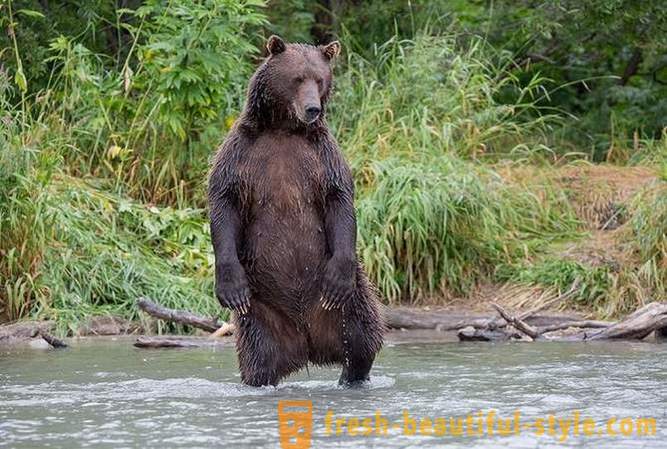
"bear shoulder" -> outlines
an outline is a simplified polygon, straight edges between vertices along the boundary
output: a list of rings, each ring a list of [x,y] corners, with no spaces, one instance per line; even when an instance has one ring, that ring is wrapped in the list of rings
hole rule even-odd
[[[335,138],[326,125],[319,129],[316,135],[315,145],[322,158],[329,190],[340,191],[353,192],[354,188],[352,173],[350,168]]]
[[[235,192],[238,186],[239,176],[239,165],[242,159],[243,150],[251,144],[251,139],[239,127],[235,126],[226,137],[213,156],[208,178],[208,195],[211,200],[217,197],[230,194]]]

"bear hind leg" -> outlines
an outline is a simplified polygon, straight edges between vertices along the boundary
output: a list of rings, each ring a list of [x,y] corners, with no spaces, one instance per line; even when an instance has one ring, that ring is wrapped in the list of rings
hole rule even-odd
[[[237,350],[242,382],[251,386],[276,386],[281,379],[303,367],[307,360],[306,341],[293,331],[293,327],[284,322],[277,314],[266,309],[256,313],[259,307],[255,304],[255,310],[237,318],[237,326],[239,330],[237,338]]]
[[[378,309],[378,305],[374,290],[363,273],[360,273],[360,283],[355,300],[350,307],[344,308],[342,314],[342,326],[343,368],[338,384],[349,386],[357,386],[366,382],[370,379],[369,374],[377,353],[382,345],[384,330],[384,325]]]
[[[343,367],[341,375],[339,379],[339,384],[347,386],[358,386],[370,380],[370,371],[374,362],[376,351],[368,345],[366,340],[369,336],[367,332],[364,328],[361,321],[343,317],[343,324],[342,334],[343,342]]]

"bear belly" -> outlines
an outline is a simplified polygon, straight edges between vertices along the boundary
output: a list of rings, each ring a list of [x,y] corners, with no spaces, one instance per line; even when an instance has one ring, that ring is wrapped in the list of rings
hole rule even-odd
[[[298,214],[286,215],[277,215],[269,210],[257,215],[247,229],[245,236],[245,247],[247,256],[246,269],[251,289],[256,295],[256,300],[277,305],[284,304],[291,308],[298,309],[318,299],[322,269],[327,258],[327,246],[323,223],[316,211],[302,211]]]
[[[278,132],[261,137],[246,154],[248,161],[246,166],[258,168],[250,170],[243,194],[248,200],[244,215],[246,219],[243,234],[243,259],[254,300],[275,304],[287,305],[287,309],[302,310],[303,306],[319,299],[320,282],[322,269],[328,259],[324,220],[324,184],[323,167],[315,149],[303,138]]]

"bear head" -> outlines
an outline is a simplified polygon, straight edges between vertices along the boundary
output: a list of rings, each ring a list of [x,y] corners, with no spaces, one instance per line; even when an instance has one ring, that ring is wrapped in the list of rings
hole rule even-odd
[[[288,44],[275,35],[268,39],[266,46],[269,55],[263,64],[257,69],[250,82],[246,112],[252,119],[257,120],[262,127],[280,126],[285,125],[291,127],[307,127],[321,122],[332,85],[332,61],[340,52],[340,43],[336,41],[320,46],[301,44]]]

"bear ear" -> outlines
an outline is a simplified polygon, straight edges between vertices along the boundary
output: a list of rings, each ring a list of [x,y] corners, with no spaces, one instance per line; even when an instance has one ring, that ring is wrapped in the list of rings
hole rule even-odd
[[[328,60],[332,60],[333,59],[339,55],[341,50],[341,45],[339,41],[334,41],[322,47],[322,51],[325,56]]]
[[[280,37],[276,35],[271,35],[267,41],[266,47],[270,55],[274,55],[282,53],[286,50],[286,45],[284,41]]]

